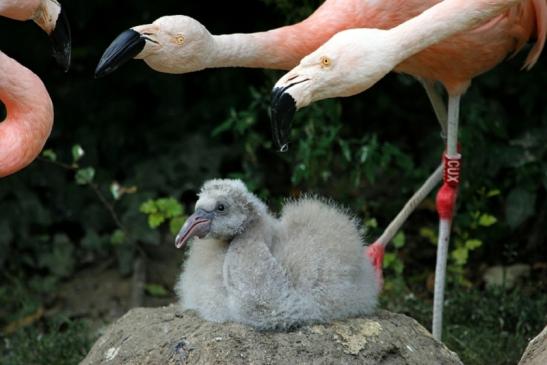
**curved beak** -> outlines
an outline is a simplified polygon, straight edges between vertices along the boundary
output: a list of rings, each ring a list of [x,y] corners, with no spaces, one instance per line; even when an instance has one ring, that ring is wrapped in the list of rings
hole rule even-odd
[[[202,209],[197,209],[187,220],[177,235],[175,240],[175,244],[176,248],[180,248],[184,246],[192,237],[196,236],[199,238],[203,238],[209,233],[212,219],[214,213],[206,211]]]
[[[297,103],[294,96],[290,94],[290,89],[296,85],[297,85],[310,80],[304,79],[292,82],[285,86],[275,86],[272,91],[271,110],[271,125],[274,141],[279,149],[280,152],[284,152],[288,151],[288,147],[292,121],[297,108]]]
[[[128,61],[136,56],[144,49],[146,42],[146,38],[144,37],[138,32],[132,29],[130,29],[121,33],[110,45],[103,54],[95,70],[95,78],[99,78],[107,75],[113,72]]]
[[[52,44],[53,52],[53,56],[57,63],[62,67],[65,72],[69,70],[71,62],[71,29],[64,9],[62,6],[54,28],[49,35]]]

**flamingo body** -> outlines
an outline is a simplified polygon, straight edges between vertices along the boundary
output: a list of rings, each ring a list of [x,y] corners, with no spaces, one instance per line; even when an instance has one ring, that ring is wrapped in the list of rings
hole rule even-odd
[[[0,122],[0,178],[9,175],[25,167],[35,159],[42,149],[51,131],[53,122],[53,108],[51,99],[44,85],[38,76],[31,71],[0,51],[0,99],[5,106],[7,114],[6,119]],[[32,20],[44,30],[49,35],[52,42],[54,59],[67,71],[70,65],[71,47],[71,36],[68,21],[59,3],[55,0],[1,0],[0,5],[0,15],[18,21]]]
[[[52,129],[54,115],[52,102],[46,89],[40,78],[31,71],[0,51],[0,98],[6,107],[7,117],[0,125],[0,177],[14,173],[31,163],[41,151]]]

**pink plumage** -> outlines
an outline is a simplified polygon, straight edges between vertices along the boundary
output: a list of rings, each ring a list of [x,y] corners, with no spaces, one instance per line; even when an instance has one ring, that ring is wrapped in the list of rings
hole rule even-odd
[[[7,115],[6,119],[0,123],[0,178],[14,173],[30,164],[38,155],[43,147],[51,131],[53,120],[53,108],[51,100],[44,85],[37,75],[0,51],[0,98],[6,107]],[[57,62],[67,71],[70,64],[71,41],[69,24],[58,1],[44,0],[1,0],[0,5],[0,15],[19,21],[32,20],[50,36],[53,48],[53,55]]]

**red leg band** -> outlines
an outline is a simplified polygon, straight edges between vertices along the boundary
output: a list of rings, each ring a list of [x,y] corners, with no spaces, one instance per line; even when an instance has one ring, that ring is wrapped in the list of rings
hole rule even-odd
[[[453,215],[454,207],[457,196],[457,187],[453,187],[446,183],[444,183],[438,192],[436,198],[436,205],[438,214],[441,219],[451,220]]]
[[[460,183],[461,161],[461,156],[453,157],[448,157],[445,152],[443,155],[443,166],[444,164],[443,173],[443,179],[445,183],[453,187],[457,187]]]
[[[459,155],[455,157],[450,157],[445,153],[443,156],[444,173],[443,178],[444,183],[438,192],[436,198],[436,204],[438,213],[440,218],[443,219],[451,220],[453,215],[454,207],[457,198],[459,183],[460,185],[461,160],[461,156]]]

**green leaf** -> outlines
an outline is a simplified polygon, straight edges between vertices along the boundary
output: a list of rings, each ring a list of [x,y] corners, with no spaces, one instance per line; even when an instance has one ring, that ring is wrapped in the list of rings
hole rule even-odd
[[[497,196],[501,194],[501,191],[498,189],[494,189],[489,191],[488,192],[486,196],[489,197],[487,198]]]
[[[149,215],[148,220],[148,221],[150,228],[156,228],[167,219],[165,217],[163,214],[159,213],[153,213]]]
[[[497,222],[497,218],[492,215],[490,215],[485,213],[480,216],[478,223],[481,226],[487,227],[492,225],[496,223]]]
[[[369,228],[377,228],[378,226],[377,220],[374,218],[370,218],[364,222],[364,225]]]
[[[396,259],[396,257],[394,253],[388,252],[384,254],[383,266],[384,268],[388,268],[392,267],[394,262]]]
[[[346,161],[349,162],[351,161],[351,151],[349,145],[346,141],[340,140],[339,139],[339,144],[342,150],[343,155]]]
[[[517,187],[510,192],[507,198],[505,211],[508,224],[513,230],[517,227],[533,214],[536,199],[536,195],[529,191],[519,187]]]
[[[54,236],[53,243],[47,253],[41,255],[38,260],[39,266],[43,268],[47,268],[49,270],[55,275],[59,277],[68,277],[73,271],[75,263],[74,256],[74,248],[68,237],[62,233]]]
[[[170,231],[173,235],[175,235],[179,232],[183,225],[187,217],[180,215],[182,216],[172,218],[169,223]]]
[[[396,235],[393,239],[393,243],[396,248],[400,248],[404,246],[406,240],[404,232],[401,231],[396,234]]]
[[[74,145],[72,148],[72,153],[73,163],[75,163],[77,162],[84,156],[85,152],[80,145]]]
[[[157,200],[156,203],[159,211],[164,213],[166,218],[171,218],[182,214],[183,210],[182,206],[176,199],[169,197],[171,198],[162,198]]]
[[[86,185],[92,182],[95,174],[95,171],[93,167],[88,167],[86,168],[78,169],[76,172],[75,177],[76,183],[80,185]]]
[[[425,238],[430,242],[435,245],[436,245],[438,240],[437,235],[434,230],[428,227],[422,227],[421,229],[420,227],[419,235],[424,238]]]
[[[468,249],[464,247],[458,247],[452,251],[451,255],[457,265],[463,266],[467,261],[468,257]]]
[[[364,163],[367,159],[368,158],[369,150],[368,146],[362,146],[360,150],[359,159],[360,163]]]
[[[110,191],[112,195],[115,200],[119,200],[123,194],[123,191],[119,183],[113,181],[110,187]]]
[[[105,241],[104,237],[98,235],[96,231],[91,229],[86,231],[86,233],[84,237],[80,242],[82,247],[89,250],[97,250],[102,248]]]
[[[110,243],[115,246],[124,244],[126,239],[125,234],[121,229],[116,229],[112,234],[110,238]]]
[[[157,213],[158,211],[155,201],[151,200],[149,200],[147,201],[142,203],[139,208],[140,212],[147,214]]]
[[[147,293],[148,294],[154,297],[164,297],[168,295],[169,293],[162,285],[150,283],[151,284],[145,284],[144,288]]]
[[[47,159],[51,161],[55,161],[57,160],[57,156],[55,152],[54,151],[50,149],[47,149],[42,152],[42,156]]]
[[[482,246],[483,242],[481,240],[475,239],[470,239],[466,241],[464,245],[466,249],[471,250],[473,250],[477,248]]]

